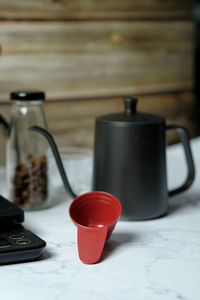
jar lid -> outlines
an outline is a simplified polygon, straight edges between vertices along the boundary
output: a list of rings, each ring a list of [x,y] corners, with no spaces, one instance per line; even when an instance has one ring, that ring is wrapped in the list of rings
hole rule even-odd
[[[136,98],[131,97],[123,98],[125,110],[123,113],[116,113],[103,116],[97,118],[97,121],[108,123],[111,125],[122,125],[143,124],[154,124],[161,123],[165,122],[165,119],[159,116],[151,114],[142,113],[138,113],[136,110],[138,99]]]
[[[44,102],[45,98],[45,93],[41,91],[25,91],[21,90],[23,91],[17,91],[11,92],[10,97],[11,100],[30,101],[39,100],[41,101],[42,99]]]

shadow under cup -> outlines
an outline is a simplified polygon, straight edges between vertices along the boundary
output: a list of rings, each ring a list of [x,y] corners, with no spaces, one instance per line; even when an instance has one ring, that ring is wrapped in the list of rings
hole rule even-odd
[[[121,212],[121,205],[118,199],[108,193],[95,191],[83,194],[74,199],[70,206],[69,211],[70,216],[72,220],[76,225],[78,230],[78,246],[79,256],[82,262],[89,264],[95,263],[99,260],[103,250],[106,238],[109,238],[120,216]]]

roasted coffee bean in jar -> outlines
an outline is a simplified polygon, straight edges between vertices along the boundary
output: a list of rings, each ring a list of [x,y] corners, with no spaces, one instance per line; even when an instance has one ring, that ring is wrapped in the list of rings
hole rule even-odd
[[[42,155],[33,155],[29,154],[24,162],[20,161],[16,163],[13,184],[13,202],[18,205],[22,207],[30,209],[35,207],[35,209],[39,208],[47,201],[48,195],[48,188],[47,165],[47,160],[46,156]]]

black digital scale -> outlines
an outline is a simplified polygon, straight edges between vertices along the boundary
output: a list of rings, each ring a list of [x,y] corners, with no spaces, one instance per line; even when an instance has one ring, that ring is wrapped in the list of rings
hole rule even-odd
[[[40,238],[30,231],[25,229],[21,224],[24,220],[24,211],[20,208],[6,199],[0,196],[0,264],[15,263],[15,262],[26,261],[34,260],[40,257],[43,252],[46,245],[46,242]]]

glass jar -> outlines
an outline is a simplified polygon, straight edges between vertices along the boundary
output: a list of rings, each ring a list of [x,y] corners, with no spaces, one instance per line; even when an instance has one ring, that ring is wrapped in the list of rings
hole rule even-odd
[[[48,161],[49,147],[45,139],[27,129],[33,125],[37,125],[47,129],[47,125],[43,108],[43,103],[45,99],[45,95],[43,92],[23,91],[18,91],[11,93],[11,100],[13,101],[11,114],[10,132],[7,140],[6,151],[7,184],[9,199],[17,205],[25,209],[39,209],[47,207],[51,204],[50,178],[48,176]]]

